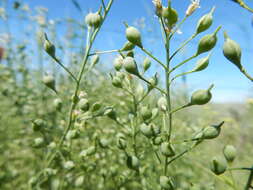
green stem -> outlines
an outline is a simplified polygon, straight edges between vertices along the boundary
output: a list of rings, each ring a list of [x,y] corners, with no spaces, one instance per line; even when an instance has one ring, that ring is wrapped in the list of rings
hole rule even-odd
[[[104,54],[109,53],[118,52],[121,50],[115,49],[114,50],[100,51],[99,51],[89,54],[89,56],[92,56],[98,54]]]
[[[177,75],[171,79],[170,84],[171,85],[174,80],[182,76],[193,73],[195,71],[187,71],[189,72],[184,72],[180,74]]]
[[[169,40],[170,40],[181,26],[186,20],[188,17],[189,16],[186,16],[182,19],[184,20],[180,20],[182,21],[176,26],[171,34],[170,33]]]
[[[250,76],[243,67],[239,70],[247,77],[247,78],[253,82],[253,77]]]
[[[183,109],[192,105],[193,104],[188,103],[188,104],[182,106],[171,111],[169,112],[172,114]]]
[[[252,13],[253,13],[253,9],[251,8],[246,4],[245,3],[243,0],[235,0],[241,7],[247,10]]]
[[[183,61],[174,67],[169,71],[169,75],[171,73],[178,68],[184,64],[188,62],[198,56],[196,54]]]

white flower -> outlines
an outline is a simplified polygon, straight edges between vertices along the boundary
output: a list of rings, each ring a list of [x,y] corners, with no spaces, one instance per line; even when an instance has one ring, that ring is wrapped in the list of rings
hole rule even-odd
[[[186,16],[191,16],[189,15],[193,14],[194,11],[198,8],[200,8],[199,3],[200,5],[200,0],[191,0],[191,3],[188,7],[187,11],[186,12]]]

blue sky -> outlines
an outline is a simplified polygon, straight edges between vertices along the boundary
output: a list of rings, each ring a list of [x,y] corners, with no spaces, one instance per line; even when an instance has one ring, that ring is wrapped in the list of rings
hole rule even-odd
[[[222,25],[222,29],[218,36],[219,39],[215,51],[213,51],[209,67],[205,71],[188,76],[187,80],[191,90],[202,88],[207,88],[209,84],[214,83],[215,87],[213,91],[213,100],[218,102],[229,101],[243,101],[245,97],[251,96],[252,88],[252,83],[239,72],[236,67],[231,64],[223,57],[222,52],[223,37],[222,33],[224,30],[228,31],[229,36],[235,40],[241,45],[243,52],[242,59],[244,67],[253,75],[253,39],[252,14],[241,8],[230,0],[201,0],[201,8],[196,11],[185,23],[181,30],[183,34],[177,34],[172,42],[172,48],[175,48],[181,42],[189,37],[195,30],[197,20],[204,14],[208,12],[214,5],[216,8],[214,15],[214,21],[212,26],[205,34],[213,32],[218,25]],[[151,51],[162,60],[166,60],[163,48],[158,24],[153,12],[154,8],[151,0],[115,0],[112,10],[108,18],[103,27],[103,31],[99,35],[95,45],[96,49],[102,50],[115,49],[120,48],[125,41],[124,32],[125,28],[122,22],[126,20],[130,25],[135,23],[139,19],[144,19],[146,25],[145,29],[141,29],[143,39],[145,47]],[[24,2],[28,4],[32,7],[41,6],[48,8],[49,12],[49,18],[73,17],[80,20],[83,16],[75,9],[70,0],[25,0]],[[196,49],[199,36],[185,49],[183,53],[175,58],[173,65],[192,55]],[[191,0],[172,0],[172,6],[178,11],[180,20],[182,19]],[[81,5],[85,13],[89,11],[96,11],[99,6],[99,0],[77,0]],[[196,61],[194,60],[178,71],[180,72],[190,70]],[[244,1],[253,7],[253,2],[249,0]],[[153,66],[150,74],[155,72],[157,68]],[[112,55],[104,56],[105,59],[112,58]]]

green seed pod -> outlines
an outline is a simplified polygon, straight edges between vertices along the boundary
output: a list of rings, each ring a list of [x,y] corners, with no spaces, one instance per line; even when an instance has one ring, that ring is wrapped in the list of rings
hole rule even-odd
[[[54,100],[53,104],[57,111],[61,111],[62,107],[62,100],[58,98]]]
[[[171,157],[175,155],[175,153],[174,149],[171,144],[167,142],[163,142],[160,147],[161,152],[164,156]]]
[[[123,63],[123,58],[120,56],[119,56],[115,58],[113,63],[114,65],[115,70],[120,71],[122,67]]]
[[[148,91],[150,91],[155,88],[155,87],[158,83],[158,81],[157,74],[156,74],[151,78],[149,80]]]
[[[80,177],[76,178],[75,183],[75,187],[82,187],[82,186],[84,183],[84,176],[78,176]]]
[[[126,36],[127,40],[135,45],[136,45],[142,48],[143,47],[142,45],[141,34],[137,28],[130,26],[132,27],[127,27],[126,32]]]
[[[85,20],[86,24],[91,27],[98,28],[102,21],[102,18],[100,14],[98,13],[90,13],[86,15]]]
[[[75,165],[73,161],[67,161],[63,163],[63,167],[68,170],[71,170],[75,168]]]
[[[100,59],[98,55],[97,54],[93,56],[92,55],[91,63],[92,65],[96,65],[99,61]]]
[[[211,100],[212,97],[211,90],[212,89],[214,85],[213,84],[206,90],[198,90],[196,91],[192,94],[191,99],[190,105],[203,105],[207,103]]]
[[[225,123],[223,122],[219,123],[221,124],[209,126],[204,129],[202,135],[202,139],[212,139],[218,137],[220,133],[221,129],[221,126]]]
[[[97,111],[101,108],[102,104],[100,102],[96,102],[92,105],[91,110],[92,112],[96,112]]]
[[[170,178],[169,178],[166,176],[160,176],[160,180],[159,178],[160,185],[163,189],[168,190],[174,190],[174,185]]]
[[[225,157],[227,161],[231,163],[232,162],[233,162],[236,156],[237,152],[234,146],[232,145],[226,145],[223,150],[224,157]]]
[[[45,142],[43,138],[39,137],[35,139],[34,140],[33,147],[38,148],[40,148],[44,146],[45,144]]]
[[[144,72],[145,72],[150,68],[151,64],[151,61],[147,56],[144,60],[143,65]]]
[[[150,125],[154,136],[156,136],[160,134],[161,132],[161,130],[159,126],[152,123],[150,124],[148,125]]]
[[[135,170],[138,170],[140,165],[139,159],[135,156],[127,156],[127,161],[126,161],[128,168]]]
[[[134,51],[130,50],[132,51],[128,51],[126,54],[126,57],[130,57],[134,58]]]
[[[223,47],[223,53],[226,58],[241,70],[242,69],[241,60],[241,49],[238,43],[237,44],[234,40],[230,39],[226,32],[224,32],[224,36],[225,40]]]
[[[104,115],[107,115],[110,119],[115,120],[117,120],[117,115],[114,109],[110,107],[106,109],[104,113]]]
[[[93,18],[92,20],[93,16],[93,13],[88,13],[85,18],[85,22],[88,26],[92,27],[93,22],[92,24],[92,22]]]
[[[144,122],[142,125],[141,123],[140,129],[141,133],[145,136],[149,138],[151,138],[153,136],[153,132],[151,126],[152,125],[146,125]]]
[[[167,110],[167,99],[164,97],[160,97],[158,100],[157,105],[160,110],[164,112]]]
[[[44,49],[51,57],[55,57],[55,53],[56,49],[55,51],[55,46],[49,41],[46,34],[45,34]]]
[[[213,13],[215,9],[214,6],[211,11],[207,14],[201,17],[197,24],[196,34],[198,34],[205,31],[205,30],[209,29],[212,24],[213,20]]]
[[[104,138],[101,139],[100,138],[98,143],[101,148],[108,148],[110,143],[108,139]]]
[[[113,86],[118,88],[122,88],[122,80],[118,77],[114,76],[112,80],[112,84]]]
[[[146,107],[148,106],[143,106],[142,108],[141,106],[140,113],[144,121],[148,120],[152,117],[152,113],[150,109],[151,108]]]
[[[202,58],[201,59],[197,61],[197,63],[195,67],[192,71],[194,72],[198,72],[203,70],[207,68],[209,64],[209,60],[210,54],[209,56]]]
[[[42,131],[46,126],[46,122],[44,120],[40,119],[37,119],[32,122],[33,123],[32,127],[33,125],[33,131]]]
[[[161,144],[163,141],[162,137],[155,137],[153,140],[153,144],[156,145],[161,145]]]
[[[117,139],[117,147],[122,150],[125,150],[127,146],[127,144],[124,136],[118,136]]]
[[[51,75],[45,75],[43,78],[43,83],[49,88],[56,92],[55,84],[55,80],[53,76]]]
[[[176,10],[170,7],[167,8],[163,7],[162,12],[162,17],[166,19],[167,22],[169,27],[171,27],[175,25],[178,20],[178,14]]]
[[[122,51],[129,51],[134,49],[135,48],[135,44],[134,44],[129,41],[127,41],[123,46],[121,50]]]
[[[210,167],[211,171],[217,175],[223,174],[226,170],[227,168],[227,164],[225,160],[220,158],[214,157],[211,162],[210,165]]]
[[[71,130],[67,133],[66,138],[66,139],[70,140],[71,139],[76,139],[80,136],[80,132],[77,130]]]
[[[83,98],[81,100],[80,98],[79,104],[79,108],[83,111],[85,112],[89,110],[90,104],[89,106],[89,101],[87,99]]]
[[[138,68],[136,63],[134,59],[133,58],[128,56],[129,57],[124,58],[123,63],[123,65],[126,71],[130,73],[135,75],[139,75]]]
[[[210,51],[212,49],[213,49],[216,44],[217,40],[217,33],[220,29],[222,27],[218,27],[214,33],[212,34],[205,35],[205,36],[201,38],[199,42],[197,51],[196,55],[202,54],[202,53]]]

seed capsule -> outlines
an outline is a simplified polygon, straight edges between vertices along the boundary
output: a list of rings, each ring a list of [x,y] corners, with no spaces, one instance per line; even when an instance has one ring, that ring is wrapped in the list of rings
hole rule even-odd
[[[212,8],[212,10],[207,14],[201,17],[199,21],[198,22],[196,32],[196,34],[198,34],[205,31],[206,30],[212,25],[213,19],[213,13],[215,9],[216,8]]]
[[[209,126],[204,129],[202,135],[202,137],[200,138],[205,139],[212,139],[218,137],[221,131],[221,126],[225,123],[223,122],[219,123],[221,124]]]
[[[120,56],[115,58],[113,63],[114,65],[115,70],[120,71],[122,67],[123,63],[123,58]]]
[[[144,72],[148,70],[150,68],[151,64],[151,62],[149,58],[147,56],[144,60],[143,65]]]
[[[114,109],[110,107],[111,108],[108,108],[105,110],[104,115],[107,115],[110,119],[115,120],[117,120],[117,115]]]
[[[176,23],[178,20],[178,14],[176,10],[170,7],[164,8],[166,7],[163,7],[162,11],[162,15],[164,19],[165,18],[167,22],[169,27],[171,27],[176,24]]]
[[[169,178],[166,176],[160,176],[159,183],[160,181],[160,185],[163,189],[168,190],[173,190],[174,189],[174,185],[170,178]]]
[[[127,156],[127,165],[130,169],[137,170],[139,169],[140,164],[139,159],[135,156]]]
[[[219,158],[215,157],[214,157],[211,162],[210,165],[210,167],[211,171],[217,175],[219,175],[225,172],[227,168],[227,164],[224,159]]]
[[[135,75],[139,75],[138,68],[136,63],[134,59],[133,58],[128,56],[129,57],[126,57],[123,61],[123,65],[126,71],[130,73]]]
[[[141,35],[138,29],[134,27],[130,26],[132,27],[127,27],[126,32],[126,37],[128,40],[130,42],[142,48],[143,47],[142,44]]]
[[[92,105],[91,110],[92,112],[96,112],[97,111],[101,108],[102,104],[100,102],[96,102]]]
[[[70,140],[71,139],[77,139],[80,135],[79,131],[75,130],[71,130],[67,133],[66,138],[66,139]]]
[[[46,122],[44,120],[40,119],[37,119],[33,121],[33,130],[35,131],[39,131],[43,130],[46,126]]]
[[[152,78],[149,79],[148,91],[150,91],[155,88],[155,87],[158,83],[158,78],[156,73]]]
[[[113,87],[114,86],[118,88],[122,88],[122,82],[120,78],[115,76],[114,76],[112,80]]]
[[[92,65],[96,65],[99,61],[100,59],[98,55],[97,54],[93,56],[92,57],[91,61]]]
[[[117,138],[117,147],[122,150],[126,149],[127,145],[125,138],[126,137],[120,136]]]
[[[129,51],[134,49],[135,48],[135,44],[134,44],[129,41],[125,43],[122,48],[121,51]]]
[[[99,27],[100,23],[101,25],[102,19],[102,18],[100,14],[98,13],[90,13],[86,15],[85,20],[85,21],[88,26],[96,28]]]
[[[153,140],[153,144],[156,145],[160,145],[163,141],[162,137],[155,137]]]
[[[167,101],[165,97],[162,97],[158,99],[157,105],[160,110],[165,112],[167,109]]]
[[[171,157],[175,155],[175,153],[174,149],[171,144],[167,142],[163,142],[160,147],[161,152],[164,156]]]
[[[218,27],[214,33],[213,34],[209,34],[201,38],[199,42],[197,51],[196,55],[198,55],[211,50],[212,49],[213,49],[216,44],[217,40],[217,33],[220,29],[222,27]]]
[[[242,69],[241,60],[241,49],[238,43],[237,43],[233,40],[229,38],[229,36],[225,33],[227,32],[224,32],[224,36],[225,40],[223,47],[223,53],[226,58],[236,66],[240,69]]]
[[[223,150],[224,157],[225,157],[228,162],[233,162],[236,156],[237,152],[234,146],[232,145],[226,145]]]
[[[53,103],[55,108],[56,108],[57,111],[61,111],[62,107],[62,100],[58,98],[56,99],[55,99]]]
[[[39,137],[35,139],[34,140],[33,146],[36,148],[40,148],[44,146],[45,144],[45,142],[43,138]]]
[[[195,72],[201,71],[207,68],[209,64],[209,60],[210,54],[209,56],[202,58],[201,59],[197,61],[197,63],[195,67],[192,71]]]
[[[45,75],[43,78],[43,83],[49,88],[56,92],[55,84],[55,80],[53,76],[51,75]]]
[[[89,106],[89,101],[87,99],[83,98],[81,100],[80,98],[79,105],[80,109],[85,112],[89,110],[90,104]]]
[[[206,90],[198,90],[193,93],[191,97],[191,100],[190,105],[203,105],[207,103],[211,100],[212,97],[211,90],[212,89],[214,85],[212,85]]]
[[[144,121],[145,121],[151,118],[152,117],[152,113],[150,109],[146,106],[142,106],[144,107],[141,107],[140,112],[141,115]]]
[[[55,53],[56,49],[55,51],[55,46],[49,41],[46,34],[45,34],[44,49],[51,57],[55,57]]]
[[[141,123],[140,129],[141,133],[147,137],[150,138],[153,136],[153,132],[151,126],[152,125],[146,125],[144,122],[142,125]]]

